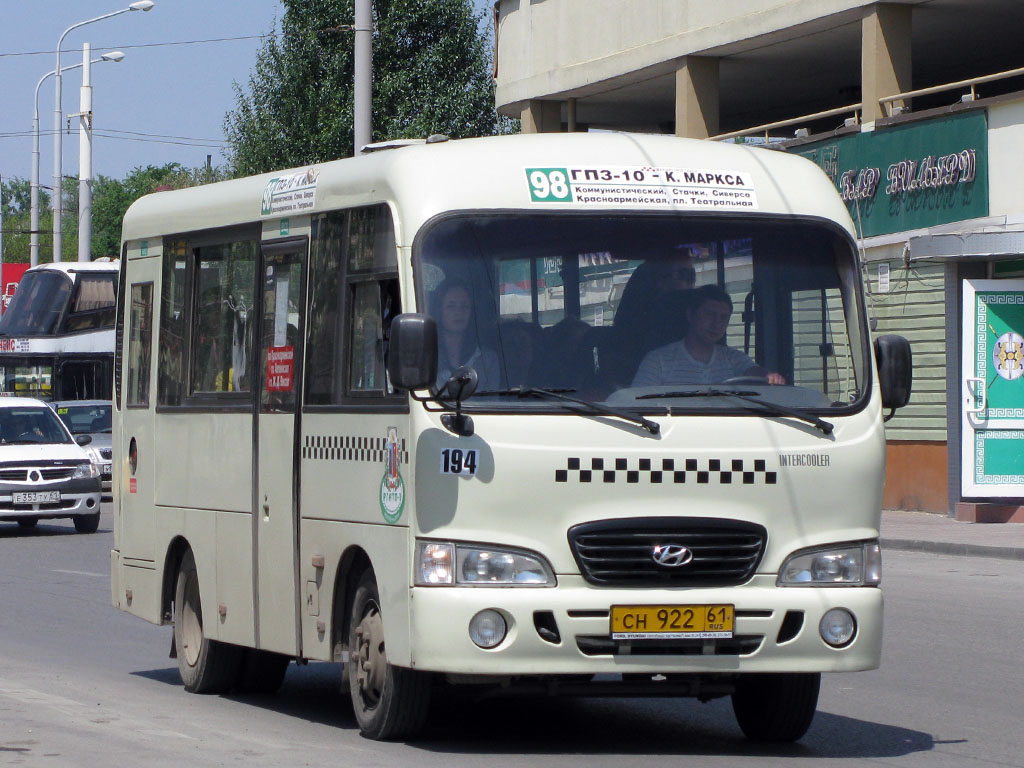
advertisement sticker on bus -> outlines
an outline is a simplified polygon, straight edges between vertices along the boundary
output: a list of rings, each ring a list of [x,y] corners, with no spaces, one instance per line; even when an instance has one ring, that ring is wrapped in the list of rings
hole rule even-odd
[[[315,206],[318,173],[312,167],[300,172],[270,179],[264,190],[261,208],[261,215],[279,215],[310,210]]]
[[[385,469],[380,488],[380,504],[383,517],[389,523],[396,523],[401,517],[405,502],[404,482],[400,472],[400,450],[397,435],[397,428],[389,426],[385,446]]]
[[[634,166],[609,166],[525,168],[532,203],[570,203],[586,205],[621,205],[657,208],[716,210],[753,210],[758,208],[752,174],[740,171],[687,168],[665,168]]]

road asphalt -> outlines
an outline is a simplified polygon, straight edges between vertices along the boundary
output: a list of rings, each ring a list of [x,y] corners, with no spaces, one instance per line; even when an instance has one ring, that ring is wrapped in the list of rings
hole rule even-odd
[[[940,554],[990,557],[1024,561],[1024,523],[975,523],[961,522],[942,514],[908,511],[887,510],[882,513],[881,532],[881,543],[884,554],[885,549],[920,551]]]

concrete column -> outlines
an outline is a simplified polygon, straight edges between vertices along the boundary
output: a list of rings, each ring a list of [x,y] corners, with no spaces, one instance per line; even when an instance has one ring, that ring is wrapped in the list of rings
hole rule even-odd
[[[871,122],[889,115],[878,102],[880,98],[912,90],[911,19],[912,11],[910,5],[877,3],[866,8],[862,23],[862,82],[863,122]],[[893,102],[892,106],[907,106],[900,102]]]
[[[559,132],[563,130],[561,120],[561,102],[553,101],[531,100],[523,110],[521,120],[521,133],[536,133]]]
[[[710,57],[689,56],[680,58],[676,76],[675,117],[675,135],[693,138],[708,138],[719,133],[719,59]]]

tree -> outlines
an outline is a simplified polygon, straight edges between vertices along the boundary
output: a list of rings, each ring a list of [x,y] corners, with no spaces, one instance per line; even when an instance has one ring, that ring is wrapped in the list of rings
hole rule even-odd
[[[338,30],[354,20],[353,0],[282,0],[285,10],[280,35],[270,37],[258,55],[246,94],[236,82],[236,108],[225,116],[225,133],[231,146],[230,159],[235,174],[245,175],[340,158],[352,155],[353,119],[353,76],[352,33]],[[374,0],[373,67],[373,140],[429,136],[441,132],[454,138],[495,134],[508,123],[499,120],[494,105],[488,44],[470,0]]]
[[[3,201],[2,221],[3,225],[3,259],[5,263],[21,262],[26,264],[30,259],[31,205],[31,185],[30,180],[14,177],[3,181],[1,197]],[[52,228],[52,218],[50,210],[50,196],[45,190],[39,189],[40,231],[46,231]],[[40,251],[46,250],[47,260],[50,260],[51,242],[49,236],[40,236]]]
[[[141,197],[162,188],[179,189],[222,180],[228,178],[227,170],[220,168],[187,168],[178,163],[170,163],[163,166],[136,167],[121,181],[102,175],[98,176],[93,186],[91,255],[95,258],[103,256],[118,257],[120,253],[121,227],[124,216],[131,204]]]

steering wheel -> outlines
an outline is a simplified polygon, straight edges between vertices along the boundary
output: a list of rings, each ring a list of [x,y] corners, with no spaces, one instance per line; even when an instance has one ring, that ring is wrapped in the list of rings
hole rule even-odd
[[[31,431],[26,431],[19,434],[16,439],[20,441],[23,440],[35,440],[38,436],[35,432]]]
[[[731,377],[720,383],[725,384],[753,384],[768,385],[769,383],[767,376],[747,375],[741,375],[739,376]]]

